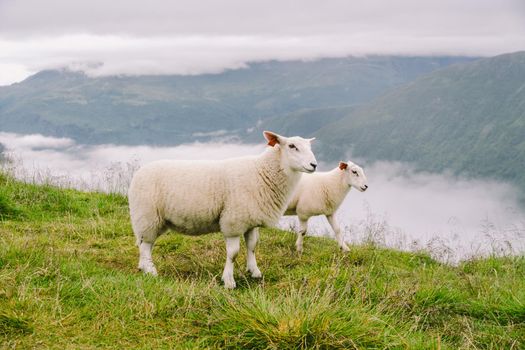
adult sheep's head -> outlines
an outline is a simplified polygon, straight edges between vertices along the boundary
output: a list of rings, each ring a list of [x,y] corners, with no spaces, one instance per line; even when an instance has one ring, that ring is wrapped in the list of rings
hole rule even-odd
[[[311,149],[311,142],[315,139],[306,139],[297,136],[291,137],[285,137],[269,131],[264,131],[264,136],[268,141],[268,145],[274,147],[279,147],[281,152],[281,160],[283,165],[288,167],[292,170],[301,172],[312,173],[316,170],[317,162],[315,157]]]
[[[348,185],[356,188],[362,192],[366,191],[368,187],[366,175],[361,167],[350,161],[345,162],[339,162],[339,169],[344,172],[344,179]]]

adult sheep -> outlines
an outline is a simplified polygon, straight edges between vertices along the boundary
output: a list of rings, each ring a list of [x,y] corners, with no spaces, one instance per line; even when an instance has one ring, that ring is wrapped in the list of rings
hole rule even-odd
[[[340,229],[335,216],[337,210],[352,187],[354,187],[363,193],[368,187],[366,177],[362,168],[350,161],[346,162],[340,162],[338,167],[328,172],[318,172],[314,174],[302,177],[284,215],[297,215],[299,219],[300,229],[297,233],[296,248],[298,252],[302,252],[303,248],[303,238],[307,230],[307,222],[310,217],[318,215],[325,215],[335,234],[336,239],[340,248],[344,251],[349,250],[341,235]]]
[[[303,172],[313,173],[318,165],[311,149],[311,140],[298,137],[284,137],[266,130],[264,134],[269,146],[261,155],[215,161],[185,161],[167,160],[150,163],[137,171],[132,180],[128,194],[132,228],[135,234],[140,255],[138,268],[146,273],[156,275],[157,271],[152,260],[152,251],[155,240],[168,229],[189,235],[199,235],[220,231],[224,234],[226,246],[226,261],[222,277],[226,288],[235,288],[235,283],[233,270],[234,262],[239,250],[240,236],[244,234],[247,250],[247,269],[255,279],[261,277],[261,273],[257,265],[254,251],[258,240],[258,232],[256,228],[262,226],[274,226],[282,215],[291,196]]]

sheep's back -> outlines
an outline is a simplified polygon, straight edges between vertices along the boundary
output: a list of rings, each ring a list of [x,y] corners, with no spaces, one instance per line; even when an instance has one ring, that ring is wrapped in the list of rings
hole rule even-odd
[[[187,234],[197,234],[217,231],[218,220],[223,208],[226,192],[224,170],[217,162],[189,161],[157,161],[149,164],[141,168],[134,176],[129,192],[130,208],[133,214],[133,207],[143,207],[150,210],[154,210],[166,223],[169,227]]]

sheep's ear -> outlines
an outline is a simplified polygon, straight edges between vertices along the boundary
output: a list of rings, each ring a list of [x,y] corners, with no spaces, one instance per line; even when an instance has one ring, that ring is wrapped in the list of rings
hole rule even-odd
[[[307,140],[311,143],[315,140],[317,139],[314,137]]]
[[[273,147],[276,144],[280,143],[280,135],[277,134],[270,131],[264,131],[263,133],[264,137],[268,140],[268,145]]]
[[[339,169],[343,170],[347,169],[348,165],[347,163],[341,161],[339,164]]]

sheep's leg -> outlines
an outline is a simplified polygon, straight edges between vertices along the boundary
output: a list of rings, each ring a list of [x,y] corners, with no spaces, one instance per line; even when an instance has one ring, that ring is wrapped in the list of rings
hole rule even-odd
[[[155,266],[152,259],[152,255],[153,243],[149,243],[142,241],[144,242],[140,242],[139,249],[140,256],[138,268],[144,272],[144,273],[149,274],[156,276],[158,274]]]
[[[342,251],[347,252],[350,250],[349,248],[344,241],[341,232],[339,225],[335,217],[335,215],[329,215],[331,216],[327,216],[328,221],[335,233],[335,237],[338,244]]]
[[[299,218],[299,222],[300,228],[298,232],[297,231],[296,249],[298,253],[302,253],[303,251],[303,239],[306,234],[307,230],[307,220],[302,220],[304,219]]]
[[[247,251],[247,265],[246,270],[250,272],[253,278],[259,278],[263,276],[257,265],[255,254],[255,249],[257,244],[259,233],[258,228],[254,228],[244,234]]]
[[[232,289],[236,287],[236,284],[234,278],[234,262],[237,255],[239,251],[240,245],[240,235],[235,237],[225,237],[226,249],[226,261],[222,277],[224,284],[225,288]]]
[[[142,230],[137,230],[134,232],[140,232],[140,234],[136,234],[137,242],[136,242],[139,248],[139,260],[138,269],[142,271],[147,274],[150,274],[155,276],[158,274],[155,266],[152,259],[152,252],[155,240],[160,235],[165,231],[165,228],[157,224],[157,225],[149,227],[148,229]]]
[[[165,232],[166,229],[161,218],[155,210],[153,205],[144,207],[148,210],[144,211],[139,210],[137,215],[137,209],[131,210],[131,222],[137,245],[139,249],[139,258],[138,269],[147,274],[156,275],[158,274],[152,259],[152,252],[154,244],[158,236]],[[136,207],[137,203],[135,203],[134,207]]]

